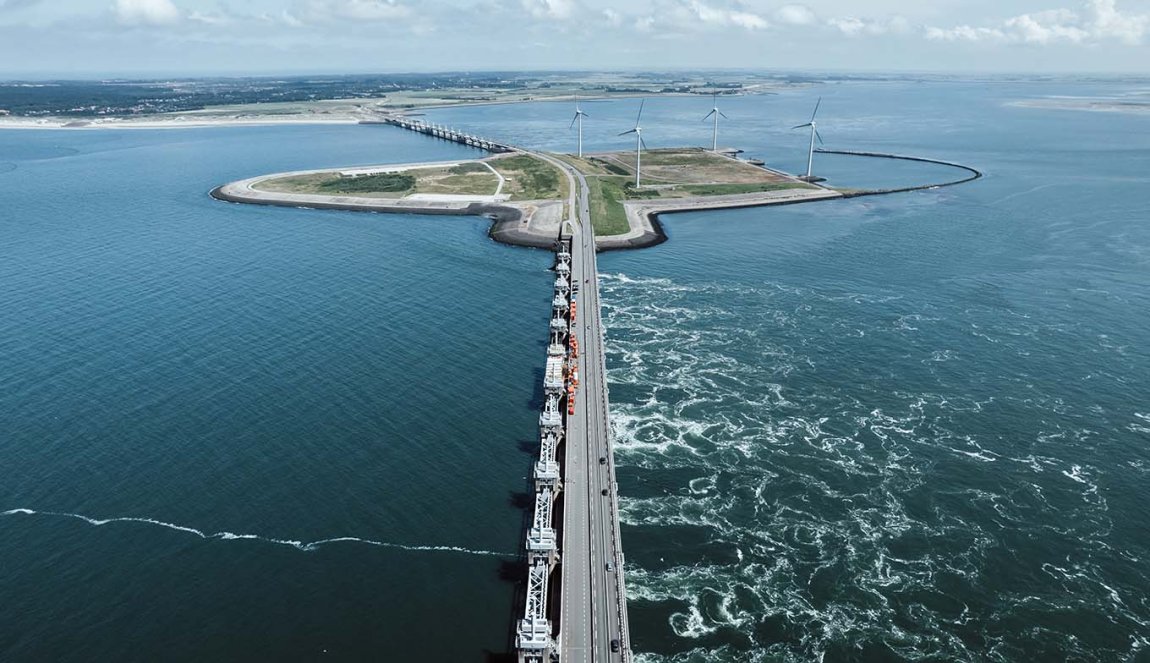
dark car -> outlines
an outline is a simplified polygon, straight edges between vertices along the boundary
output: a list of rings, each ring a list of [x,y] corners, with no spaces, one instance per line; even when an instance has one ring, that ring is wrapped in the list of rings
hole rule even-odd
[[[600,457],[599,460],[599,462],[601,465],[606,464],[606,457]]]
[[[603,496],[607,496],[609,493],[608,489],[604,488],[605,489],[602,489],[601,493]]]
[[[612,652],[618,652],[620,649],[620,641],[617,639],[612,639],[610,645]]]

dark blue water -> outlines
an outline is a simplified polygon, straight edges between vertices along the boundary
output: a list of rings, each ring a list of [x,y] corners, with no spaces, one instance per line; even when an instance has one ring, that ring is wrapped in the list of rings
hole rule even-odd
[[[601,256],[632,625],[636,648],[646,661],[1145,660],[1150,647],[1150,527],[1145,513],[1150,475],[1150,227],[1150,122],[1144,117],[1017,108],[1008,103],[1047,94],[1116,94],[1122,86],[1049,82],[1031,84],[867,83],[721,101],[731,121],[722,140],[789,171],[805,165],[805,136],[785,128],[805,121],[817,95],[827,147],[922,154],[970,163],[988,174],[974,185],[891,197],[664,217],[671,241],[650,250]],[[524,489],[547,305],[546,254],[491,244],[483,220],[351,214],[223,205],[204,193],[219,182],[276,170],[461,157],[464,149],[385,127],[298,127],[139,132],[0,132],[0,371],[0,660],[475,660],[505,647],[515,590],[499,576],[519,546],[521,516],[510,496]],[[546,149],[574,149],[565,104],[436,110],[435,120]],[[709,98],[649,102],[643,132],[653,147],[708,142]],[[928,182],[947,172],[816,155],[816,172],[845,187]],[[588,144],[594,149],[627,149],[614,135],[632,124],[635,102],[589,103]]]
[[[617,442],[632,632],[643,661],[1150,661],[1150,654],[1150,254],[1150,117],[1027,109],[1010,103],[1049,94],[1114,95],[1128,90],[1121,85],[1046,82],[1033,84],[895,83],[830,86],[777,96],[720,99],[737,139],[724,140],[791,172],[804,167],[805,135],[788,132],[823,95],[820,130],[829,147],[929,155],[971,164],[988,176],[963,187],[881,198],[663,217],[671,241],[650,250],[601,256],[614,428]],[[572,135],[554,135],[550,118],[571,109],[559,105],[443,111],[460,127],[511,128],[553,149],[571,149]],[[709,126],[698,123],[711,99],[652,100],[644,115],[644,135],[653,146],[709,142]],[[816,172],[845,187],[930,182],[940,173],[905,165],[816,155]],[[588,138],[594,149],[628,149],[610,134],[629,127],[637,101],[589,104]]]
[[[0,513],[0,660],[416,660],[483,661],[485,650],[505,650],[515,586],[500,580],[501,565],[519,550],[521,515],[509,498],[523,489],[531,458],[519,446],[535,434],[533,397],[550,297],[546,253],[506,248],[486,239],[487,220],[302,211],[229,205],[210,200],[207,190],[227,180],[286,169],[469,156],[469,150],[387,128],[354,126],[170,131],[0,132],[0,199]]]

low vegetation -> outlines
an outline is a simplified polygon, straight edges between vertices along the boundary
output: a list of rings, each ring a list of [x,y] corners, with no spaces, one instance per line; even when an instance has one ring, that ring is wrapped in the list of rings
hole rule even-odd
[[[565,154],[559,157],[583,173],[590,189],[591,215],[595,233],[602,236],[622,234],[629,230],[624,201],[663,200],[702,196],[718,196],[773,191],[792,188],[805,188],[809,185],[750,164],[695,148],[644,152],[642,187],[634,187],[633,154],[625,152],[602,154],[580,158]],[[334,172],[317,173],[266,180],[257,184],[256,188],[272,191],[397,198],[416,193],[440,194],[493,195],[499,187],[499,175],[504,178],[503,192],[515,201],[538,200],[566,200],[569,194],[567,178],[561,170],[544,160],[528,154],[516,154],[477,162],[466,162],[451,166],[412,169],[399,172],[344,177]]]
[[[602,236],[621,234],[630,230],[625,209],[621,203],[625,198],[624,188],[620,178],[604,177],[587,177],[592,224],[595,234]]]
[[[520,154],[513,156],[496,159],[489,162],[496,170],[506,178],[505,193],[509,193],[513,200],[532,200],[563,199],[567,197],[567,180],[558,169],[545,161],[529,155]]]
[[[382,173],[355,177],[330,177],[317,183],[316,188],[319,192],[345,194],[370,193],[399,193],[411,191],[416,186],[416,178],[405,173]]]
[[[384,173],[345,177],[335,172],[314,173],[264,180],[254,185],[257,189],[276,192],[331,195],[352,195],[364,197],[397,198],[412,194],[493,195],[498,187],[498,177],[483,164],[471,162],[448,167],[419,168],[400,172]]]

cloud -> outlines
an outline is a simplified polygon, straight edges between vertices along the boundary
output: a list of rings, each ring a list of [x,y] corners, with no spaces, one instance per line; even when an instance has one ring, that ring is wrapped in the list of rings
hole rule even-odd
[[[744,11],[718,8],[706,4],[698,0],[691,0],[686,4],[686,8],[693,19],[710,26],[729,26],[738,27],[748,30],[757,30],[769,28],[769,24],[767,20],[756,14]]]
[[[563,20],[568,18],[572,15],[574,7],[572,0],[522,0],[522,4],[525,10],[533,17],[541,19],[554,19]]]
[[[0,0],[0,12],[7,11],[13,11],[29,7],[40,3],[42,0]]]
[[[607,25],[614,28],[620,27],[623,22],[623,18],[618,11],[610,8],[602,10],[602,16]]]
[[[408,17],[412,12],[407,6],[395,0],[311,0],[301,13],[312,19],[321,21],[342,20],[376,22]],[[284,12],[284,18],[290,17],[290,21],[302,21],[301,15]]]
[[[305,25],[302,19],[299,18],[294,14],[285,9],[278,15],[269,15],[268,18],[272,23],[277,21],[291,27],[301,27]]]
[[[774,17],[778,22],[790,25],[802,26],[814,24],[817,19],[816,15],[808,6],[799,4],[788,4],[777,9],[774,14]]]
[[[169,0],[115,0],[114,9],[117,17],[121,22],[129,24],[137,24],[160,25],[178,23],[182,17],[178,8]]]
[[[211,26],[220,26],[229,24],[233,22],[233,17],[222,13],[192,11],[187,15],[188,20],[194,23],[198,23]]]
[[[929,27],[926,32],[927,39],[946,41],[992,41],[1043,45],[1055,43],[1068,43],[1075,44],[1106,41],[1116,41],[1133,45],[1139,44],[1150,31],[1150,14],[1123,14],[1117,8],[1117,0],[1088,0],[1082,13],[1063,8],[1019,15],[1008,19],[997,25],[986,27],[963,25],[947,28]]]
[[[833,18],[828,21],[829,26],[848,36],[899,34],[909,32],[911,27],[909,21],[900,16],[878,19],[865,18],[850,16]]]

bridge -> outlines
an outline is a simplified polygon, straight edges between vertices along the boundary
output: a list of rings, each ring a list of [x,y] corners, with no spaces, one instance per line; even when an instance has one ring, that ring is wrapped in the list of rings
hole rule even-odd
[[[521,151],[514,147],[481,137],[468,134],[446,126],[408,117],[403,115],[385,115],[381,120],[362,120],[359,124],[387,124],[441,139],[485,150],[494,153],[503,153]]]
[[[544,402],[539,419],[540,452],[534,470],[535,498],[533,516],[525,544],[528,562],[527,589],[522,616],[516,624],[516,647],[519,663],[593,663],[631,660],[615,473],[608,416],[608,395],[603,344],[604,328],[600,313],[594,232],[591,225],[587,183],[578,171],[546,154],[532,153],[561,169],[570,181],[569,217],[564,223],[556,245],[554,294],[549,325],[549,339],[544,378]]]
[[[615,472],[608,414],[608,396],[603,338],[605,332],[600,313],[595,243],[589,208],[589,188],[581,172],[552,155],[526,150],[401,115],[385,115],[381,121],[364,120],[368,124],[382,123],[494,152],[525,152],[544,160],[564,172],[569,184],[568,213],[555,244],[554,289],[548,328],[549,339],[544,377],[544,401],[539,417],[539,456],[533,470],[534,497],[531,523],[525,535],[527,579],[523,610],[515,625],[515,646],[519,663],[601,663],[631,660]]]

